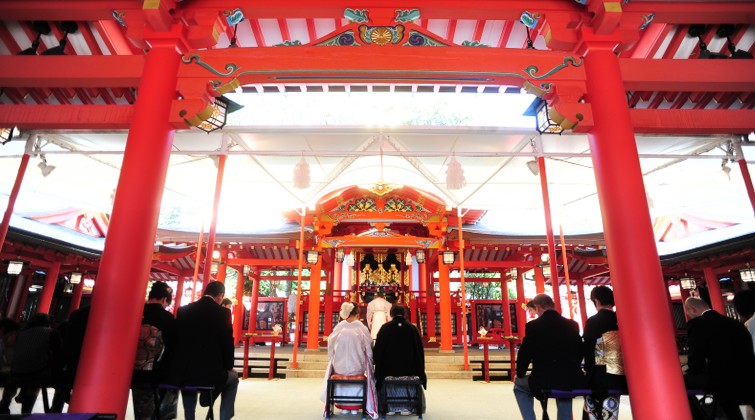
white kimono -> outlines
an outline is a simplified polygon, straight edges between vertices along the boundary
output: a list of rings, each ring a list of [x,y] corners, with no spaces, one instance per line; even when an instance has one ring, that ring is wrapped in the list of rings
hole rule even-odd
[[[362,322],[356,320],[352,322],[343,320],[336,325],[328,339],[328,350],[329,362],[326,372],[321,392],[321,401],[326,402],[327,381],[331,374],[350,375],[365,375],[367,379],[367,403],[366,412],[373,418],[377,418],[377,402],[373,372],[373,364],[372,341],[369,331]],[[361,386],[356,385],[336,385],[336,395],[361,396]]]
[[[366,316],[368,325],[370,329],[372,340],[375,340],[382,325],[391,320],[390,311],[392,304],[383,298],[381,297],[376,297],[368,304]]]

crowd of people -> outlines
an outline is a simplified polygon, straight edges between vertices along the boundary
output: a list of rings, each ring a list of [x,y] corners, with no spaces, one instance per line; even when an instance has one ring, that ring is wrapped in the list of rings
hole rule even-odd
[[[172,303],[173,290],[164,282],[153,282],[144,306],[132,378],[132,394],[135,419],[172,419],[177,417],[178,396],[180,392],[185,419],[193,420],[197,401],[203,406],[209,406],[220,397],[220,420],[232,419],[239,380],[234,368],[234,344],[230,313],[223,282],[208,283],[201,298],[179,309],[176,318],[166,310]],[[525,305],[533,320],[527,323],[517,359],[514,395],[523,420],[535,420],[534,400],[539,399],[545,410],[547,399],[543,390],[591,389],[592,393],[584,398],[583,419],[619,419],[619,396],[609,395],[608,390],[627,390],[613,291],[608,286],[597,286],[591,291],[590,298],[598,313],[588,318],[580,337],[579,325],[556,311],[553,299],[544,293],[537,295]],[[378,296],[367,306],[367,325],[360,320],[359,306],[351,302],[342,303],[339,313],[341,319],[328,338],[328,363],[321,399],[326,402],[327,379],[357,379],[366,381],[366,407],[353,403],[336,404],[346,414],[358,414],[362,409],[373,418],[378,418],[379,395],[405,396],[417,392],[415,388],[394,386],[396,380],[416,381],[427,387],[423,342],[417,327],[407,320],[406,308]],[[684,308],[688,321],[689,350],[684,378],[687,388],[712,394],[722,415],[731,420],[743,419],[739,406],[755,404],[755,300],[755,289],[736,292],[733,302],[740,321],[713,311],[706,301],[696,296],[685,299]],[[10,414],[10,404],[14,399],[21,404],[21,413],[30,413],[43,386],[56,389],[49,411],[59,413],[70,400],[89,314],[89,306],[73,311],[68,320],[53,328],[51,316],[40,313],[34,314],[22,328],[10,319],[0,319],[0,383],[4,389],[0,401],[0,414]],[[571,419],[573,399],[556,399],[558,420]],[[690,394],[689,401],[693,419],[706,418],[704,402]],[[364,388],[354,384],[338,384],[336,395],[363,396]],[[388,413],[417,414],[418,407],[410,404],[387,404]],[[420,411],[425,412],[424,395],[420,395]],[[387,379],[392,385],[390,390],[385,389]]]
[[[598,311],[588,319],[580,338],[578,324],[557,312],[552,298],[545,294],[539,294],[527,304],[537,318],[526,324],[524,337],[518,354],[514,394],[523,419],[535,420],[534,400],[539,398],[545,412],[548,397],[543,390],[590,389],[592,393],[584,398],[583,419],[619,419],[619,396],[609,394],[609,390],[617,390],[627,394],[628,387],[624,370],[617,316],[613,309],[614,299],[612,290],[606,286],[598,286],[592,290],[590,298]],[[715,407],[725,419],[736,420],[744,419],[739,405],[755,405],[755,334],[754,330],[755,290],[742,290],[735,295],[734,302],[741,322],[712,310],[707,302],[697,296],[685,299],[684,306],[688,321],[688,337],[689,349],[684,377],[686,388],[714,396]],[[710,418],[706,401],[691,393],[688,397],[693,420]],[[556,398],[557,418],[561,420],[572,419],[572,398]]]
[[[132,395],[135,419],[173,419],[177,417],[178,392],[181,393],[185,418],[190,420],[194,418],[197,398],[202,406],[209,406],[219,395],[221,400],[219,418],[225,420],[233,417],[239,375],[233,370],[234,346],[230,310],[221,304],[225,294],[225,285],[220,282],[209,282],[201,299],[180,308],[176,317],[165,309],[172,304],[173,291],[165,282],[153,282],[143,310],[132,376]],[[10,405],[14,398],[21,404],[21,413],[31,413],[42,387],[52,387],[56,390],[49,409],[52,413],[61,412],[70,400],[90,310],[88,305],[71,313],[70,318],[53,329],[50,315],[40,313],[34,314],[22,329],[10,319],[0,320],[0,354],[3,394],[0,403],[0,414],[10,414]]]

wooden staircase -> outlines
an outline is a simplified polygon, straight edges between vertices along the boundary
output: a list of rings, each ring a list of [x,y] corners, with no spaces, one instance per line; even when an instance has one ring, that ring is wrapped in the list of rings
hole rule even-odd
[[[481,353],[477,355],[470,354],[470,370],[464,371],[464,355],[459,349],[454,353],[440,353],[436,350],[425,350],[425,365],[428,380],[437,379],[448,379],[473,380],[473,376],[480,376],[483,357]],[[281,363],[285,368],[286,378],[323,378],[328,362],[327,351],[321,350],[317,352],[299,352],[297,358],[298,369],[292,369],[290,360]],[[499,352],[502,354],[494,354],[497,352],[491,352],[490,357],[492,369],[508,367],[508,352]],[[491,370],[493,377],[502,373]],[[504,375],[508,378],[508,371]]]

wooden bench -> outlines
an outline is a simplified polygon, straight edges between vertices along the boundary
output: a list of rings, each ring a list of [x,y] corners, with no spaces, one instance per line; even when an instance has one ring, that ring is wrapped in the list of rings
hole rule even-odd
[[[384,420],[390,404],[403,405],[414,407],[413,411],[418,415],[419,419],[422,420],[423,414],[424,404],[422,383],[419,377],[403,377],[401,378],[387,377],[383,380],[379,398],[379,412]],[[390,387],[395,389],[399,387],[405,387],[405,396],[391,396],[389,391]]]
[[[267,357],[249,357],[248,360],[247,373],[247,377],[252,378],[269,378],[270,359]],[[284,357],[275,357],[273,363],[273,378],[285,379],[286,377],[284,362],[288,362],[290,358]],[[239,372],[239,376],[243,378],[243,357],[235,357],[234,368]]]
[[[346,377],[342,375],[331,375],[327,382],[325,414],[326,420],[329,420],[332,415],[335,404],[361,405],[362,419],[366,419],[367,381],[366,377],[362,375]],[[336,395],[336,385],[360,385],[362,390],[361,396],[356,396]]]
[[[610,396],[617,397],[623,395],[628,395],[628,390],[624,389],[615,389],[601,390],[597,391],[593,389],[585,388],[583,389],[562,390],[556,389],[543,389],[542,394],[541,405],[544,413],[547,413],[547,399],[553,398],[556,399],[572,399],[576,397],[594,396],[597,395],[604,398]],[[597,411],[598,420],[602,420],[602,409]],[[603,399],[599,397],[599,404],[602,408]],[[546,414],[544,414],[544,418],[546,418]]]

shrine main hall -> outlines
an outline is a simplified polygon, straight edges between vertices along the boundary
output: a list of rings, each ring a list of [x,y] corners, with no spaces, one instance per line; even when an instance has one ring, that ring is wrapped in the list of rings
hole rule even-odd
[[[755,287],[755,193],[750,172],[755,138],[755,5],[752,1],[546,0],[405,1],[199,0],[11,0],[0,2],[0,201],[5,210],[0,230],[0,308],[3,316],[23,323],[36,313],[49,313],[58,324],[79,306],[92,306],[68,413],[126,413],[141,315],[149,284],[165,280],[175,291],[171,312],[197,298],[208,281],[223,281],[232,305],[237,356],[260,347],[287,358],[283,383],[303,374],[309,356],[322,353],[343,301],[354,302],[363,312],[377,293],[407,306],[428,354],[455,357],[470,383],[482,350],[507,357],[502,381],[513,381],[513,362],[528,318],[522,305],[539,292],[553,296],[558,311],[582,325],[595,311],[586,298],[595,285],[608,285],[614,290],[632,419],[690,419],[680,360],[685,354],[686,321],[680,303],[691,294],[705,297],[716,311],[735,318],[732,294]],[[276,385],[242,381],[242,391]],[[256,373],[245,364],[241,377]]]

